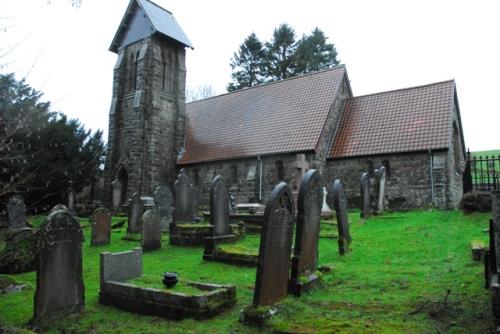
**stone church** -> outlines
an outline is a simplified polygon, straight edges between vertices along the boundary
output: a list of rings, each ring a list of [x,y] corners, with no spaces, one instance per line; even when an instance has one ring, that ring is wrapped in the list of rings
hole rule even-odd
[[[434,206],[441,208],[456,208],[462,194],[462,173],[464,166],[465,149],[457,95],[454,80],[362,96],[353,96],[345,65],[249,88],[185,104],[185,48],[192,48],[191,43],[170,12],[147,0],[131,0],[110,47],[118,55],[114,71],[113,95],[109,115],[109,132],[105,187],[109,201],[112,187],[120,187],[123,203],[135,192],[143,196],[150,195],[158,185],[172,185],[180,168],[186,169],[197,189],[200,203],[207,204],[210,182],[215,175],[222,174],[238,202],[265,202],[275,184],[284,179],[296,192],[303,174],[310,168],[319,169],[325,183],[338,178],[343,180],[351,205],[360,201],[360,175],[385,165],[387,172],[386,197],[389,209],[404,209]]]

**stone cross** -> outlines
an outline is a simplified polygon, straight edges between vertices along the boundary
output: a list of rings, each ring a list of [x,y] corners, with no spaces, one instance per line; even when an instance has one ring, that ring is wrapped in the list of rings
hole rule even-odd
[[[385,199],[386,179],[386,170],[384,166],[381,166],[378,171],[378,197],[377,210],[379,214],[383,213],[385,209],[385,205],[384,203]]]
[[[323,187],[322,189],[323,195],[323,199],[321,211],[322,214],[327,216],[332,213],[332,211],[327,201],[328,192],[326,187]]]
[[[299,296],[302,290],[319,279],[316,273],[318,261],[318,244],[320,228],[320,218],[323,201],[323,190],[321,178],[318,171],[311,169],[305,174],[300,186],[297,201],[297,221],[295,237],[294,252],[292,260],[291,278],[289,286],[292,293]]]
[[[161,248],[161,232],[160,223],[161,219],[157,211],[153,210],[147,210],[144,214],[142,220],[143,220],[142,229],[141,247],[142,247],[144,251],[148,251],[155,250]]]
[[[9,229],[20,229],[26,227],[26,222],[25,205],[23,199],[20,195],[13,195],[9,200],[7,204],[8,224]]]
[[[169,231],[169,225],[172,221],[172,206],[173,198],[171,192],[167,186],[158,186],[153,193],[153,195],[155,206],[155,210],[160,218],[160,228],[162,232]]]
[[[37,232],[37,245],[36,286],[34,301],[34,323],[65,316],[72,313],[78,312],[84,308],[84,286],[82,276],[82,252],[83,232],[78,222],[69,212],[62,210],[56,210],[49,215]]]
[[[271,305],[285,298],[287,295],[291,253],[294,218],[293,196],[289,187],[285,182],[280,182],[273,190],[265,209],[263,226],[262,227],[255,287],[253,302],[254,307]]]
[[[193,217],[192,216],[193,205],[192,203],[194,195],[193,188],[188,176],[185,170],[182,168],[174,185],[175,191],[175,207],[174,222],[191,222]]]
[[[144,204],[140,197],[137,193],[134,193],[131,200],[129,204],[128,213],[128,224],[127,233],[137,233],[142,230],[141,223],[141,219],[143,212]]]
[[[112,208],[114,212],[117,212],[120,207],[121,203],[122,185],[122,183],[118,180],[116,179],[111,183],[112,187]]]
[[[92,217],[91,224],[91,246],[95,246],[106,245],[110,243],[111,237],[111,216],[109,212],[106,208],[100,207],[95,210]]]
[[[292,167],[296,169],[297,170],[296,177],[296,185],[298,186],[303,178],[309,166],[308,162],[306,160],[306,155],[304,154],[297,154],[296,157],[296,161],[292,163]]]
[[[361,217],[366,219],[370,217],[371,215],[371,210],[370,189],[370,177],[368,173],[363,173],[361,177],[361,184],[360,188],[362,205],[361,212]]]
[[[343,189],[342,182],[338,179],[333,182],[333,192],[334,206],[336,213],[338,232],[339,236],[338,238],[339,250],[339,254],[342,255],[350,251],[350,246],[352,239],[349,230],[348,216],[347,205],[347,200]]]
[[[210,223],[213,227],[213,235],[215,236],[230,235],[229,216],[229,197],[224,178],[218,174],[212,181],[210,188]]]

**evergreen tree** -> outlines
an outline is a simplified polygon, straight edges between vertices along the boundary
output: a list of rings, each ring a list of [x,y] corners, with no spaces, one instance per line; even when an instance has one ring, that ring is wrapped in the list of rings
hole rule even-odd
[[[232,82],[227,85],[227,90],[232,91],[247,87],[253,86],[263,82],[263,64],[265,56],[264,50],[262,44],[254,33],[250,34],[239,48],[237,53],[234,53],[231,63],[232,73]]]
[[[337,57],[337,52],[334,45],[327,42],[327,38],[321,30],[316,27],[309,36],[304,36],[297,44],[297,48],[295,54],[296,74],[309,73],[307,72],[316,71],[335,66],[339,64]]]
[[[288,24],[284,23],[274,30],[272,39],[270,43],[266,43],[266,77],[268,81],[272,81],[284,79],[289,77],[295,75],[294,53],[296,49],[295,36],[295,31]]]

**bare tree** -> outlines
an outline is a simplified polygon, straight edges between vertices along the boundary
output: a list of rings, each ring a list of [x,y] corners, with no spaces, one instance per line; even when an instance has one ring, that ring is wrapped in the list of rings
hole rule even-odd
[[[192,102],[208,98],[213,96],[216,95],[216,94],[213,88],[210,84],[206,85],[203,85],[199,86],[195,89],[190,89],[189,87],[186,91],[186,102]]]

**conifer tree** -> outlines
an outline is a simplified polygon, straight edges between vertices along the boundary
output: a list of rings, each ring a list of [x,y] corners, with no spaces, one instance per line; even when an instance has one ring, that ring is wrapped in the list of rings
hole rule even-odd
[[[233,91],[239,89],[256,85],[263,82],[263,67],[265,56],[264,49],[262,44],[254,33],[250,34],[239,48],[237,53],[234,53],[231,63],[232,73],[232,82],[228,84],[227,89],[229,91]]]
[[[335,66],[339,64],[339,60],[337,58],[337,52],[335,47],[333,44],[327,43],[327,38],[321,30],[316,27],[309,36],[304,36],[297,44],[297,48],[295,54],[295,66],[296,74],[309,73],[307,72],[316,71]]]

